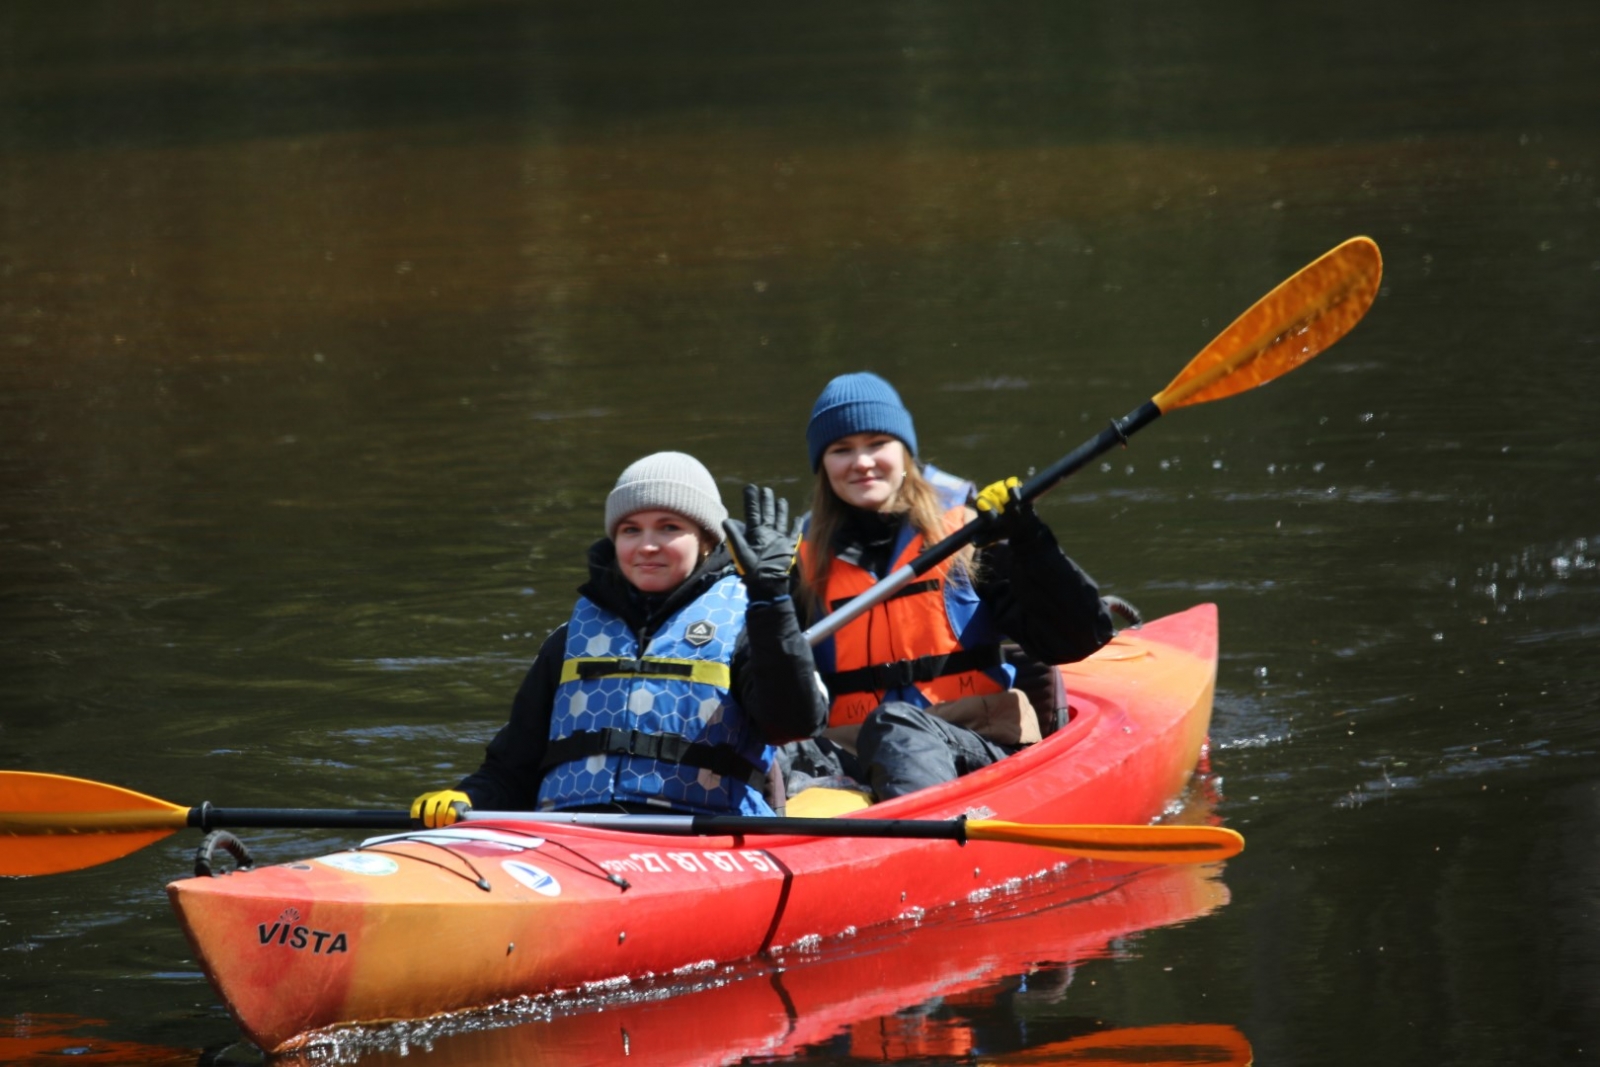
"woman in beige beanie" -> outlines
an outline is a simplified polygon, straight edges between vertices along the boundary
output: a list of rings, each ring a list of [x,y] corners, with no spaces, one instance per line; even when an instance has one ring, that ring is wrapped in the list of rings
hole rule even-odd
[[[828,714],[787,588],[796,545],[788,530],[787,504],[753,485],[745,488],[746,524],[730,522],[713,477],[698,460],[681,452],[661,452],[639,459],[624,471],[606,499],[605,536],[589,549],[589,574],[569,620],[547,637],[513,702],[510,720],[490,744],[482,766],[453,789],[424,793],[411,810],[427,826],[448,825],[470,806],[495,810],[675,810],[694,813],[773,814],[766,789],[775,746],[820,732]]]

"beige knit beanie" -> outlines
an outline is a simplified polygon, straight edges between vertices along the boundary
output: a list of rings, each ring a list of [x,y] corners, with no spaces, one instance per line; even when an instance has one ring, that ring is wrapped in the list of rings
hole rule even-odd
[[[616,527],[624,518],[639,511],[659,509],[680,514],[705,530],[714,542],[723,541],[722,523],[728,514],[714,480],[704,465],[685,453],[668,451],[652,454],[636,461],[624,470],[607,498],[605,510],[605,525],[607,536],[614,539]]]

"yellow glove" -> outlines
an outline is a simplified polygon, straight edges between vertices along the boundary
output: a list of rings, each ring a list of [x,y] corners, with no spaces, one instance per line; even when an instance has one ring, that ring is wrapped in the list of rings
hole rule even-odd
[[[992,512],[995,517],[1001,516],[1012,499],[1012,490],[1020,487],[1020,478],[1013,476],[990,484],[977,494],[975,505],[979,512]]]
[[[448,789],[424,793],[415,799],[410,810],[410,817],[427,828],[439,828],[453,824],[467,812],[471,810],[471,801],[467,794],[453,789]]]
[[[977,494],[974,504],[985,527],[979,534],[979,544],[990,544],[1007,539],[1014,546],[1035,542],[1041,534],[1043,526],[1031,505],[1020,497],[1020,479],[1015,476],[991,483]]]

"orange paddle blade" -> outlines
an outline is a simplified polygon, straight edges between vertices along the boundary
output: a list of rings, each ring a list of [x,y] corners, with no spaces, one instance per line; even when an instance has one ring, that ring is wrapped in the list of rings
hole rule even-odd
[[[1376,298],[1383,270],[1379,247],[1368,237],[1354,237],[1340,244],[1280,284],[1238,318],[1201,351],[1169,385],[1152,400],[1162,412],[1219,399],[1265,384],[1316,356],[1346,334],[1361,319]]]
[[[970,820],[966,823],[967,839],[1032,845],[1064,851],[1080,857],[1123,862],[1168,863],[1201,863],[1229,858],[1244,849],[1244,839],[1236,831],[1222,827],[1175,825],[1042,825]]]
[[[1038,1067],[1071,1064],[1075,1067],[1212,1067],[1248,1067],[1253,1061],[1253,1048],[1239,1030],[1227,1024],[1172,1024],[1107,1030],[1020,1051],[980,1056],[977,1061],[983,1067]]]
[[[0,876],[40,875],[80,869],[114,860],[162,839],[187,825],[188,809],[126,789],[97,782],[52,774],[0,771]]]

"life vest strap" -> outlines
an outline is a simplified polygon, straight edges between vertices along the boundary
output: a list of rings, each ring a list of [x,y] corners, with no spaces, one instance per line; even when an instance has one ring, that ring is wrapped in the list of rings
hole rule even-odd
[[[825,674],[822,679],[833,697],[862,692],[884,692],[950,675],[999,668],[1005,661],[1000,645],[994,644],[958,650],[949,654],[919,657],[890,663]]]
[[[744,781],[756,790],[765,790],[768,774],[728,747],[692,742],[680,735],[648,733],[636,730],[607,727],[593,731],[583,731],[549,742],[540,772],[545,772],[559,765],[597,755],[614,756],[630,756],[710,770],[721,777]]]
[[[560,684],[610,677],[660,678],[664,677],[681,678],[726,690],[731,688],[731,672],[728,664],[706,660],[681,660],[648,657],[631,659],[613,658],[580,658],[568,659],[563,662]]]
[[[906,596],[939,591],[941,587],[941,580],[936,577],[908,583],[883,599],[880,603]],[[855,597],[847,597],[833,600],[829,606],[831,611],[837,611],[852,601]]]

